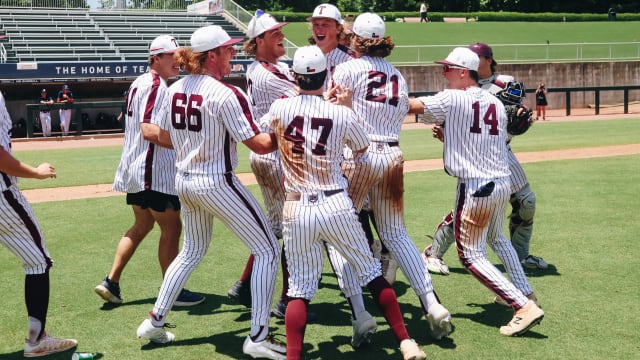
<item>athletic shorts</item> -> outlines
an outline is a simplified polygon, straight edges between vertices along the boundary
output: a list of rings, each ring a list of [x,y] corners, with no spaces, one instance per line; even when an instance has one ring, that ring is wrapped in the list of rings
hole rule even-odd
[[[126,198],[126,203],[129,205],[135,205],[139,206],[143,209],[151,208],[153,210],[159,212],[163,212],[167,209],[172,209],[180,212],[181,207],[179,199],[177,195],[171,195],[151,190],[146,190],[138,193],[127,193]]]

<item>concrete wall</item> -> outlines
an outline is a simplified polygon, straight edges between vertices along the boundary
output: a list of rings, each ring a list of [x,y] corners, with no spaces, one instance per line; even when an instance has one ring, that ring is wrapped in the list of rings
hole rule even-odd
[[[523,82],[527,88],[535,89],[540,82],[545,82],[547,89],[563,87],[583,87],[606,86],[640,85],[640,61],[630,61],[628,62],[601,62],[567,63],[523,64],[498,64],[497,69],[498,73],[508,74]],[[410,92],[431,91],[443,90],[446,85],[441,66],[435,64],[431,66],[402,66],[398,67],[408,82]],[[576,92],[571,94],[571,108],[585,107],[595,103],[595,94],[592,90],[588,92]],[[623,91],[601,91],[600,96],[600,105],[623,103]],[[552,93],[548,94],[549,109],[565,108],[565,93]],[[640,90],[631,90],[629,94],[629,101],[640,101]],[[527,99],[527,105],[535,107],[535,100],[533,94],[528,94]]]

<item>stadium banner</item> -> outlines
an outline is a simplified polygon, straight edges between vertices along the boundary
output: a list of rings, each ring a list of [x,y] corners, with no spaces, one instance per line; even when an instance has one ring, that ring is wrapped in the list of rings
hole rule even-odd
[[[207,0],[192,4],[187,6],[187,14],[198,15],[211,15],[221,13],[223,10],[223,0],[210,0],[208,1]]]
[[[145,61],[125,61],[123,62],[54,62],[40,63],[36,62],[20,63],[0,64],[0,80],[13,80],[22,81],[30,79],[40,80],[45,79],[77,79],[88,78],[93,79],[134,78],[148,71],[148,63]],[[248,67],[252,60],[236,60],[231,62],[231,72],[230,76],[244,76]]]

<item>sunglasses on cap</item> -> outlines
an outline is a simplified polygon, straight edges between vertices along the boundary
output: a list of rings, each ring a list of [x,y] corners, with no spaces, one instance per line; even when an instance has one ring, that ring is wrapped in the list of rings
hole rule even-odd
[[[454,69],[466,69],[466,68],[458,66],[444,64],[443,67],[443,72],[447,73],[448,72]]]

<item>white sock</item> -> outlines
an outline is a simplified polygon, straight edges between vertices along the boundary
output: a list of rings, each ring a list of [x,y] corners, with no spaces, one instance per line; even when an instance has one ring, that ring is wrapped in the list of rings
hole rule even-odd
[[[268,327],[266,326],[255,325],[251,325],[250,338],[251,338],[253,342],[260,342],[264,340],[268,334]]]
[[[435,304],[439,303],[433,291],[427,293],[420,296],[420,300],[421,299],[423,304],[425,304],[427,312],[430,307],[434,304]]]
[[[353,313],[352,312],[352,317],[355,321],[357,315],[364,311],[365,311],[365,307],[363,299],[362,294],[357,294],[350,297],[349,296],[349,301],[351,305]]]
[[[33,317],[29,316],[28,319],[28,324],[29,332],[28,341],[31,343],[36,343],[38,339],[38,335],[39,335],[42,329],[42,325],[41,321]]]

